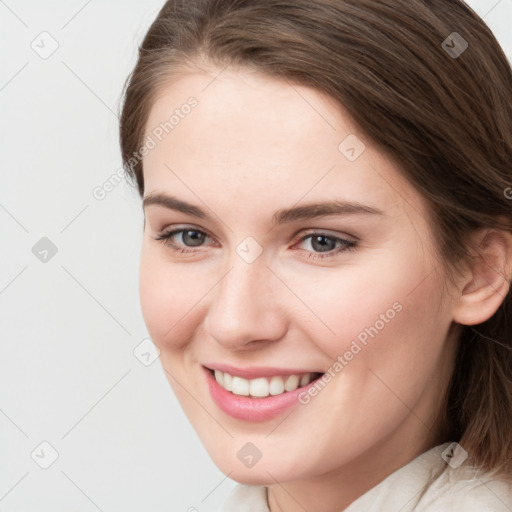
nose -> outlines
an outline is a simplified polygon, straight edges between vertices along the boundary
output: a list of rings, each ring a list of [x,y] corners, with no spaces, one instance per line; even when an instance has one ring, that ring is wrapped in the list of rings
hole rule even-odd
[[[231,350],[242,350],[259,346],[263,343],[272,343],[283,337],[287,327],[287,321],[283,305],[283,291],[284,286],[268,267],[266,261],[262,256],[250,264],[244,261],[235,253],[228,271],[211,292],[210,305],[204,321],[205,331],[220,344]]]

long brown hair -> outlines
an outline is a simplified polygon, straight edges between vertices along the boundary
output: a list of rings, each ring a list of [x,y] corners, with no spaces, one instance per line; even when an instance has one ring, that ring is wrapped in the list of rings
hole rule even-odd
[[[426,198],[430,207],[429,215],[444,267],[454,275],[460,262],[469,260],[469,235],[479,228],[493,227],[510,231],[512,224],[511,203],[505,192],[512,183],[512,68],[488,26],[461,0],[171,0],[166,2],[140,45],[138,62],[125,84],[120,126],[120,139],[124,168],[142,197],[144,192],[143,161],[132,157],[143,144],[147,119],[153,102],[169,78],[185,69],[201,69],[201,61],[210,63],[221,69],[229,65],[246,67],[327,93],[344,107],[364,134],[393,158],[405,178]],[[477,466],[512,478],[512,325],[508,320],[512,311],[511,297],[509,292],[497,312],[488,321],[476,326],[462,326],[454,372],[441,412],[443,440],[459,442]]]

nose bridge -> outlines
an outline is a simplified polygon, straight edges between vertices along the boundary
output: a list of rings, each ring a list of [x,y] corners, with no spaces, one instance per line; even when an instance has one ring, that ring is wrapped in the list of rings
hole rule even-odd
[[[243,261],[238,257],[232,259],[231,269],[224,280],[220,285],[219,293],[222,295],[222,299],[229,304],[232,300],[233,304],[250,304],[253,308],[257,307],[259,300],[267,287],[270,274],[268,269],[262,260],[255,262],[249,264]]]
[[[281,337],[284,320],[275,298],[275,278],[267,266],[266,260],[261,256],[249,263],[235,251],[229,261],[228,269],[217,285],[212,291],[213,295],[205,322],[208,333],[220,343],[234,347],[238,345],[243,345],[255,340],[270,340]]]

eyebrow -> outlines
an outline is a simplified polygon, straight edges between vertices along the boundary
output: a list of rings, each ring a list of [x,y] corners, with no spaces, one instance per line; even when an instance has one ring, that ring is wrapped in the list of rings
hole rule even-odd
[[[310,220],[326,216],[337,215],[371,214],[378,215],[385,215],[384,211],[374,207],[355,202],[350,202],[342,200],[332,200],[330,201],[306,204],[276,211],[272,218],[272,226],[304,220]],[[144,210],[151,205],[158,205],[173,210],[194,216],[201,219],[208,219],[209,215],[204,210],[199,207],[163,193],[152,193],[144,197],[142,206]]]

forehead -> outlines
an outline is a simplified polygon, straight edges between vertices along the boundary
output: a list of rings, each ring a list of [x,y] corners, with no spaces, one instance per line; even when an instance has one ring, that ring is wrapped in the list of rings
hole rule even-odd
[[[143,161],[146,193],[180,189],[186,197],[214,192],[228,200],[243,197],[246,204],[253,202],[256,210],[263,200],[285,206],[303,200],[344,199],[372,203],[381,208],[404,210],[404,198],[421,203],[421,198],[399,174],[391,161],[367,140],[341,106],[328,96],[315,89],[269,77],[253,71],[216,70],[185,74],[161,90],[149,114],[145,134],[156,142]]]
[[[197,105],[174,126],[167,137],[185,144],[187,150],[194,150],[194,155],[200,158],[207,158],[211,164],[224,163],[229,160],[256,158],[260,154],[270,164],[285,157],[291,162],[315,151],[314,144],[324,139],[323,152],[329,144],[336,151],[335,141],[339,136],[340,127],[334,125],[340,121],[334,113],[335,105],[317,91],[272,78],[247,70],[237,72],[225,70],[221,72],[187,74],[162,90],[150,113],[146,126],[146,133],[168,120],[174,111],[184,107],[190,97],[196,98]]]

